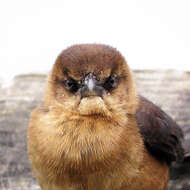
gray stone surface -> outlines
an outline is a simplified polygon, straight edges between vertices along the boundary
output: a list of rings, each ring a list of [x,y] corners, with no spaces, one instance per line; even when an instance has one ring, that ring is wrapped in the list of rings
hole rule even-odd
[[[29,117],[31,110],[38,106],[42,103],[43,94],[45,85],[46,75],[22,75],[15,78],[12,86],[8,88],[2,88],[2,80],[0,80],[0,189],[5,190],[40,190],[31,172],[26,151],[26,133],[28,125]],[[143,95],[161,107],[165,111],[171,115],[183,129],[185,136],[185,140],[184,144],[186,151],[186,160],[180,165],[175,165],[172,169],[172,179],[169,186],[171,190],[190,190],[190,73],[186,72],[168,71],[135,71],[136,82],[138,91]]]

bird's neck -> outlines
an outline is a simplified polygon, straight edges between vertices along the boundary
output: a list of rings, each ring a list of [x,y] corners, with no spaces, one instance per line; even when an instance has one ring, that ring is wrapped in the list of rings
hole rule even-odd
[[[122,160],[128,160],[129,167],[138,168],[139,163],[142,157],[137,155],[141,153],[143,143],[139,133],[139,131],[134,118],[131,116],[125,120],[121,119],[117,121],[115,120],[111,120],[108,118],[98,117],[83,117],[71,116],[59,121],[57,125],[58,125],[60,135],[60,139],[57,139],[58,143],[60,143],[60,149],[57,151],[62,152],[62,157],[60,161],[65,163],[64,168],[70,172],[83,173],[88,173],[96,171],[104,170],[105,171],[110,169],[116,167],[119,161],[121,165]]]

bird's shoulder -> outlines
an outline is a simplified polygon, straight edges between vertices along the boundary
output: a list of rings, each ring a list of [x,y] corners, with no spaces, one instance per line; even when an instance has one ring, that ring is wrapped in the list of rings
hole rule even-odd
[[[184,151],[182,145],[183,135],[182,131],[175,121],[173,119],[157,106],[145,98],[141,96],[139,96],[140,102],[135,116],[142,136],[146,147],[150,153],[154,156],[159,160],[167,162],[169,164],[174,161],[178,162],[183,160],[184,155]]]

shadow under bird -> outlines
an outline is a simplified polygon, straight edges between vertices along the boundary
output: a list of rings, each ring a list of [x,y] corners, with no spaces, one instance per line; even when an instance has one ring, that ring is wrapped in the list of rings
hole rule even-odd
[[[83,44],[69,47],[59,55],[47,80],[47,84],[44,99],[43,106],[36,109],[32,112],[28,132],[28,152],[32,168],[36,178],[39,183],[42,190],[168,190],[169,167],[172,162],[179,162],[183,160],[184,152],[182,146],[183,135],[181,130],[177,124],[165,113],[158,107],[137,93],[131,71],[124,58],[117,50],[109,46],[98,44]]]

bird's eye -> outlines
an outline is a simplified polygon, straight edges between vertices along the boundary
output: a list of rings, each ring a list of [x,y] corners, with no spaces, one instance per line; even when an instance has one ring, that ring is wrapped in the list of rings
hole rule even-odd
[[[116,76],[111,76],[107,78],[104,84],[104,88],[109,91],[116,87],[117,81],[117,80]]]
[[[78,85],[77,81],[74,81],[76,80],[69,78],[71,79],[67,79],[65,82],[65,86],[69,91],[73,93],[77,92],[79,88],[79,83]]]

